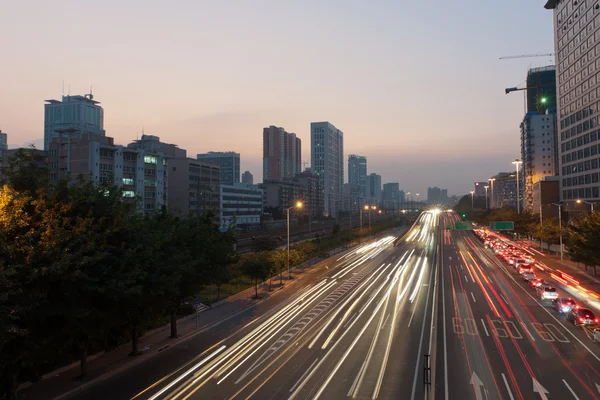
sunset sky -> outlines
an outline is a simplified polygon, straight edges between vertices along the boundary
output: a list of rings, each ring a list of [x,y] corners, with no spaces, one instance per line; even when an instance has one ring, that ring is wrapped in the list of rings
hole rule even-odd
[[[232,150],[241,153],[242,171],[249,169],[259,182],[262,178],[262,127],[279,125],[303,139],[302,159],[310,161],[310,122],[328,120],[345,133],[345,156],[353,153],[368,156],[368,172],[381,173],[383,182],[399,182],[402,190],[425,193],[428,186],[448,187],[450,194],[465,194],[474,182],[483,180],[500,171],[512,170],[511,160],[519,157],[519,123],[523,116],[523,94],[504,95],[504,88],[523,84],[528,68],[551,64],[550,57],[498,60],[502,56],[553,51],[552,14],[543,8],[546,0],[318,1],[251,0],[225,1],[113,1],[89,2],[59,1],[11,1],[2,6],[0,28],[0,128],[9,134],[9,143],[16,146],[35,141],[42,147],[44,99],[60,99],[64,80],[65,93],[85,94],[92,84],[94,96],[105,108],[105,129],[119,144],[127,144],[143,130],[188,150],[192,158],[199,152]]]

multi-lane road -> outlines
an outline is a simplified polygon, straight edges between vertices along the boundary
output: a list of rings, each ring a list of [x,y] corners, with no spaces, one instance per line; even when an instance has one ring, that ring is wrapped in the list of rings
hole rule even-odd
[[[340,399],[344,398],[375,399],[588,399],[600,397],[600,348],[579,329],[574,328],[538,300],[530,289],[486,250],[472,233],[443,229],[458,217],[451,213],[425,212],[395,247],[391,237],[356,248],[282,292],[281,297],[266,302],[150,360],[142,365],[86,390],[81,397],[88,399],[123,398],[152,399]]]

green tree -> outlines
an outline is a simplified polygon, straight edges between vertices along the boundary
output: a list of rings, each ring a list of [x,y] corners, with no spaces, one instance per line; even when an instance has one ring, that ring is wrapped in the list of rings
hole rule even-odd
[[[268,236],[262,236],[253,240],[252,245],[252,251],[256,252],[267,251],[271,251],[277,249],[277,242],[275,238]]]
[[[272,269],[272,265],[267,258],[267,255],[264,253],[255,254],[246,260],[243,265],[243,270],[245,274],[254,280],[255,285],[255,298],[259,298],[258,295],[258,286],[259,282],[265,281],[271,273]]]

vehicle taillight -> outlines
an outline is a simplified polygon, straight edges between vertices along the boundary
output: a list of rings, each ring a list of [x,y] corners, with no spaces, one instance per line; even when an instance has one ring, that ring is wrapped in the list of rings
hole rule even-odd
[[[597,318],[593,321],[596,323],[598,323],[598,318]]]
[[[580,317],[578,318],[579,322],[583,322],[583,318]]]

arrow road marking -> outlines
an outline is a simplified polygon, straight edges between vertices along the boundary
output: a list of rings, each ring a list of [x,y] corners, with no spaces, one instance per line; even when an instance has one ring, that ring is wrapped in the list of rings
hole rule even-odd
[[[542,400],[548,400],[548,397],[545,395],[550,393],[534,378],[532,378],[533,384],[533,392],[535,393],[539,393],[540,396]]]
[[[474,388],[476,396],[476,400],[482,400],[483,398],[482,396],[480,387],[483,388],[483,383],[476,373],[474,372],[473,371],[471,379],[469,383],[474,386]]]
[[[566,381],[567,380],[562,379],[563,382],[568,389],[576,400],[580,400],[578,396],[577,396],[573,390],[568,384]]]

